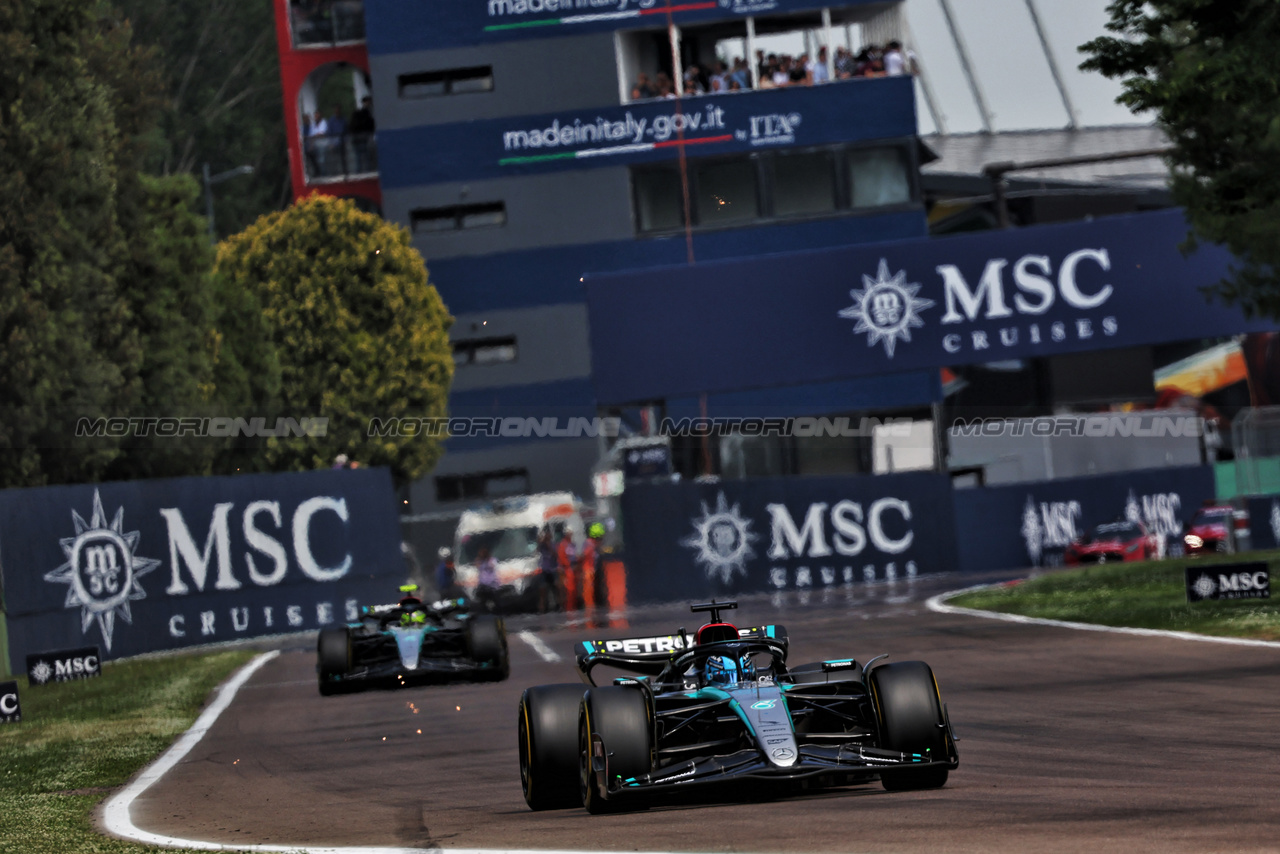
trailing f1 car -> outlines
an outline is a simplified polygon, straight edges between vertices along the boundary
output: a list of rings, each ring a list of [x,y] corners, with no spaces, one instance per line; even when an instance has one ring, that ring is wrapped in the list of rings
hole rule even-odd
[[[417,585],[406,585],[400,588],[405,595],[397,605],[363,606],[360,620],[340,627],[321,629],[318,639],[318,670],[320,694],[326,695],[370,687],[394,687],[451,679],[504,680],[510,674],[507,643],[503,621],[494,615],[469,613],[467,600],[460,598],[425,604],[416,596]]]
[[[692,605],[693,612],[710,612],[712,620],[691,638],[682,630],[673,636],[581,642],[577,647],[577,666],[585,684],[540,685],[523,691],[518,714],[520,776],[526,802],[534,811],[580,805],[596,814],[699,788],[736,783],[834,785],[880,781],[887,790],[940,788],[959,761],[953,733],[931,669],[923,662],[882,663],[883,655],[862,665],[850,658],[787,667],[788,634],[780,625],[741,629],[720,621],[720,611],[737,608],[734,602]],[[591,673],[601,664],[638,674],[597,687]]]

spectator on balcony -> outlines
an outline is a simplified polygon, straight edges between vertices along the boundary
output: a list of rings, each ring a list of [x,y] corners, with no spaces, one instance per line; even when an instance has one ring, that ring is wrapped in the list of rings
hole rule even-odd
[[[307,130],[307,135],[304,143],[308,160],[312,165],[315,177],[325,175],[327,149],[328,145],[328,125],[321,112],[317,110],[313,113],[312,120]]]
[[[717,60],[714,73],[710,76],[710,91],[714,93],[719,93],[728,91],[728,85],[729,71],[727,66],[723,61]]]
[[[789,69],[788,68],[789,85],[806,85],[810,82],[808,69],[809,61],[809,54],[802,54],[797,60],[793,61],[788,57]]]
[[[733,70],[730,75],[731,82],[737,84],[736,88],[744,90],[751,88],[751,78],[750,71],[745,58],[741,58],[734,59],[734,65]],[[730,89],[734,88],[731,84]]]
[[[665,72],[659,72],[656,76],[655,80],[657,97],[664,98],[676,98],[673,81]]]
[[[370,147],[376,127],[371,107],[372,101],[370,96],[364,96],[361,102],[361,106],[353,112],[348,127],[354,155],[356,172],[361,173],[376,171],[376,164],[370,154]]]
[[[827,65],[827,49],[825,46],[820,48],[816,59],[808,63],[806,69],[810,85],[817,85],[829,82],[830,76]]]
[[[853,56],[849,50],[843,47],[838,47],[834,61],[835,70],[837,79],[849,79],[855,75],[856,67],[856,62]]]
[[[336,154],[336,162],[332,165],[343,174],[348,173],[346,153],[347,126],[340,107],[335,105],[327,121],[328,125],[328,143],[330,150]]]
[[[684,95],[698,95],[705,94],[708,90],[708,82],[698,65],[690,65],[686,70],[684,76]]]
[[[790,56],[784,56],[779,58],[771,53],[769,61],[770,73],[769,78],[772,86],[777,87],[784,87],[790,84]]]
[[[900,41],[894,40],[889,42],[883,55],[882,60],[886,76],[899,76],[916,73],[916,57],[913,51],[904,51]]]
[[[655,97],[658,93],[654,85],[650,80],[647,74],[642,72],[637,75],[636,83],[633,87],[631,95],[631,100],[641,100]]]

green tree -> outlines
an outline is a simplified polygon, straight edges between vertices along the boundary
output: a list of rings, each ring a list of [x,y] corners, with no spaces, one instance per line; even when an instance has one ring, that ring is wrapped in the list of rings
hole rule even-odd
[[[35,485],[97,478],[119,451],[109,439],[74,439],[75,419],[101,415],[117,404],[141,358],[139,342],[114,276],[114,263],[123,253],[123,237],[117,222],[118,155],[120,139],[110,87],[95,76],[90,56],[100,30],[94,8],[80,0],[0,0],[0,407],[0,486]]]
[[[328,418],[327,435],[319,438],[274,438],[259,442],[251,467],[260,470],[300,470],[326,466],[340,452],[365,465],[388,465],[401,483],[427,473],[441,454],[440,439],[428,436],[402,437],[369,435],[371,418],[444,417],[454,366],[447,334],[452,321],[406,231],[375,216],[360,212],[351,202],[314,194],[286,211],[268,215],[219,246],[216,271],[226,287],[244,290],[255,296],[280,365],[279,416]]]
[[[1123,81],[1121,102],[1137,113],[1151,112],[1172,141],[1172,195],[1185,210],[1195,238],[1224,244],[1239,259],[1228,277],[1213,289],[1222,298],[1250,312],[1280,318],[1280,169],[1280,50],[1280,5],[1272,0],[1115,0],[1109,7],[1108,30],[1118,35],[1096,38],[1080,48],[1091,57],[1080,66]]]
[[[242,165],[254,166],[254,174],[216,187],[216,222],[220,235],[237,233],[265,212],[284,208],[290,193],[279,64],[273,9],[279,2],[263,0],[116,0],[122,15],[130,21],[136,43],[154,47],[163,81],[164,107],[158,124],[148,136],[148,169],[158,175],[199,174],[206,161],[214,173]]]

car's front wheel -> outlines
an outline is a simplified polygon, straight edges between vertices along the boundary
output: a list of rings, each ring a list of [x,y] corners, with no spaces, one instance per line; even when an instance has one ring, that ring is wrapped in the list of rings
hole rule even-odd
[[[583,806],[593,814],[613,811],[618,804],[606,800],[601,786],[614,779],[626,780],[648,773],[652,766],[652,728],[647,701],[643,693],[637,689],[613,686],[591,688],[582,699],[579,723],[579,757],[581,769],[581,797]]]
[[[928,665],[921,661],[909,661],[882,665],[871,672],[870,680],[881,732],[881,746],[934,761],[948,758],[948,729],[934,675]],[[881,772],[882,786],[891,791],[938,788],[947,783],[948,767],[936,766],[914,769],[909,767]]]
[[[534,686],[525,690],[520,701],[518,723],[518,741],[521,783],[525,799],[530,808],[537,811],[572,807],[580,804],[578,754],[578,720],[584,688],[581,683]]]

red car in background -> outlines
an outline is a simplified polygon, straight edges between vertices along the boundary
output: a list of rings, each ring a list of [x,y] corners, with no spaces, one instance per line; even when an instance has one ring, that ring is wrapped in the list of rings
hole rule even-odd
[[[1224,553],[1228,551],[1228,525],[1236,524],[1236,509],[1229,505],[1210,505],[1199,509],[1189,524],[1183,538],[1185,553],[1191,555],[1210,553]]]
[[[1141,522],[1124,520],[1097,525],[1087,534],[1067,546],[1064,552],[1065,565],[1075,565],[1099,563],[1140,561],[1162,556],[1158,535],[1149,532]]]

